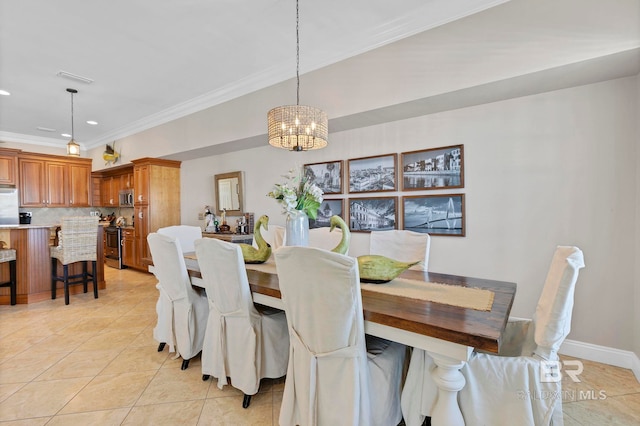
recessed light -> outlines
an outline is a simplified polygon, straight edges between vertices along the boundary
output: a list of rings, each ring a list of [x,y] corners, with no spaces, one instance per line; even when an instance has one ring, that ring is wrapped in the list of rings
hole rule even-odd
[[[9,92],[5,90],[1,90],[0,88],[0,95],[9,96],[10,96],[10,92]]]
[[[42,131],[49,132],[55,132],[56,130],[52,128],[42,127],[43,126],[39,126],[35,129]]]
[[[61,136],[67,138],[73,137],[70,135],[72,134],[63,133],[62,132]]]
[[[96,121],[90,120],[89,119],[86,123],[90,125],[98,125],[98,122]]]

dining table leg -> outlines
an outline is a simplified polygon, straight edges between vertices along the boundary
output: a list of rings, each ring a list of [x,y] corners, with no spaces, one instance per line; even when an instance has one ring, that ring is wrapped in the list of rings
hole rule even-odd
[[[458,391],[464,387],[466,381],[460,370],[464,366],[465,362],[432,352],[428,352],[433,359],[436,365],[432,372],[432,377],[438,388],[438,396],[435,402],[431,415],[431,425],[436,426],[446,425],[449,426],[464,426],[464,420],[457,399]]]

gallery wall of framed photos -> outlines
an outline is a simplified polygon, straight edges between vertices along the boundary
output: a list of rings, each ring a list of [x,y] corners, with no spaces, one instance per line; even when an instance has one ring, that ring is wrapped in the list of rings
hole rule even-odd
[[[316,219],[310,221],[310,228],[328,227],[331,215],[339,215],[347,222],[352,232],[367,232],[383,230],[402,229],[435,235],[464,237],[466,233],[465,224],[465,194],[458,191],[464,187],[464,144],[413,151],[309,164],[303,165],[305,175],[324,191],[324,200],[319,207]]]

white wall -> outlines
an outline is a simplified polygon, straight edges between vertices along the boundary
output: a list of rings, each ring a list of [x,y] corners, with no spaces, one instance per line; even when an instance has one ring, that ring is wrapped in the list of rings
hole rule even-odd
[[[635,146],[636,150],[636,205],[635,236],[636,245],[635,250],[635,303],[634,302],[635,313],[633,322],[635,327],[634,332],[634,352],[640,360],[640,148],[638,145],[640,142],[640,74],[636,78],[636,142]],[[640,381],[640,374],[637,373],[638,380]],[[640,372],[640,364],[636,367]]]
[[[637,332],[630,319],[637,315],[636,270],[638,202],[637,154],[638,78],[633,77],[457,110],[377,126],[330,134],[330,147],[316,152],[293,153],[266,147],[183,162],[181,175],[183,223],[203,225],[196,217],[206,204],[213,204],[213,175],[243,169],[246,180],[246,210],[258,214],[268,214],[275,225],[285,223],[278,204],[265,195],[293,165],[464,144],[465,153],[465,188],[459,192],[466,193],[467,236],[463,238],[437,236],[432,239],[430,269],[434,271],[518,282],[518,290],[512,315],[530,317],[534,311],[554,249],[558,244],[577,245],[584,251],[586,266],[579,278],[571,339],[626,350],[634,350]],[[364,234],[354,234],[351,254],[357,255],[366,250]]]

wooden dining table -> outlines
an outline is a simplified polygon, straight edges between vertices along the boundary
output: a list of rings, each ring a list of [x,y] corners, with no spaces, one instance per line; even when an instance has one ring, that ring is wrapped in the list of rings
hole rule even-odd
[[[366,333],[425,350],[434,360],[436,367],[433,377],[439,389],[438,398],[432,412],[432,425],[465,425],[457,400],[457,393],[465,386],[465,379],[460,371],[475,349],[497,354],[516,293],[516,283],[414,270],[406,270],[399,277],[416,281],[487,290],[493,293],[493,299],[489,310],[479,310],[412,298],[401,295],[391,295],[362,288],[362,301]],[[257,266],[247,265],[247,275],[254,302],[276,308],[283,309],[275,264],[272,257],[267,263]],[[185,262],[193,285],[206,288],[201,276],[195,253],[185,253]]]

